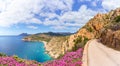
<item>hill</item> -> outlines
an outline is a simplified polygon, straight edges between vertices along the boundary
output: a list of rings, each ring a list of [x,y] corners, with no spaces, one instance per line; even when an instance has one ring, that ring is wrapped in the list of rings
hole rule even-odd
[[[99,13],[86,23],[86,25],[79,29],[76,33],[77,34],[70,35],[68,39],[64,40],[66,41],[58,44],[61,45],[62,49],[60,48],[58,48],[54,49],[56,48],[52,49],[58,51],[56,50],[61,49],[62,52],[61,55],[65,55],[63,54],[66,53],[68,51],[74,51],[80,48],[84,48],[85,45],[88,40],[95,39],[100,39],[101,37],[101,42],[106,45],[112,48],[117,49],[120,47],[119,40],[120,42],[119,38],[119,34],[120,34],[119,30],[120,14],[120,8],[115,9],[117,10],[113,10],[108,13],[104,14],[99,14]],[[110,34],[110,32],[105,32],[107,29],[107,31],[111,30],[112,33]],[[51,50],[46,50],[50,52],[51,52]],[[113,34],[114,32],[114,35],[111,35]],[[50,54],[52,53],[48,53]],[[107,34],[109,35],[106,35]],[[113,37],[110,37],[111,36]],[[105,37],[107,38],[104,38]],[[57,53],[56,54],[57,56]]]
[[[23,40],[26,41],[44,41],[48,42],[54,37],[63,37],[68,36],[74,33],[61,32],[55,32],[57,33],[53,32],[47,32],[45,33],[39,33],[28,36],[24,37]]]
[[[45,34],[40,34],[29,36],[27,37],[33,37],[29,40],[35,40],[33,39],[37,40],[46,41],[48,42],[45,46],[47,53],[50,54],[53,58],[57,58],[63,55],[67,52],[71,51],[75,51],[80,48],[84,48],[85,45],[88,40],[94,39],[98,38],[96,39],[101,39],[101,42],[106,45],[115,49],[119,49],[120,45],[119,43],[120,39],[119,37],[120,35],[120,29],[119,31],[120,27],[119,28],[120,24],[120,8],[115,9],[117,10],[113,10],[108,13],[104,14],[101,14],[99,13],[87,22],[86,25],[81,28],[74,34],[67,36],[63,36],[62,34],[62,38],[60,35],[60,37],[52,35],[52,33],[48,33],[51,35]]]
[[[31,34],[26,33],[22,33],[17,36],[29,36]]]

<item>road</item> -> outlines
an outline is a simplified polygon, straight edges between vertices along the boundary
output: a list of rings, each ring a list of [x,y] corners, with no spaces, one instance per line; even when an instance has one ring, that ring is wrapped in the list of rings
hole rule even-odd
[[[99,43],[97,39],[93,39],[93,40],[88,41],[84,49],[83,56],[82,60],[83,62],[82,66],[120,66],[120,52],[113,49],[107,47],[100,43]]]

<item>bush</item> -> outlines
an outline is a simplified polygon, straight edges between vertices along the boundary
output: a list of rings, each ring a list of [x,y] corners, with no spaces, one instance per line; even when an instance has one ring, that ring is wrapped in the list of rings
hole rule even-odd
[[[0,56],[8,56],[6,54],[2,53],[0,53]]]
[[[89,39],[86,37],[84,37],[84,44],[86,44]]]
[[[21,63],[25,61],[24,60],[20,58],[16,55],[14,55],[13,58],[17,61]]]
[[[92,28],[88,26],[86,29],[90,32],[93,32]]]
[[[78,36],[77,39],[74,40],[74,43],[77,44],[81,42],[82,42],[82,37],[80,36]]]
[[[77,39],[74,40],[75,45],[74,46],[72,50],[75,51],[80,48],[83,48],[89,39],[86,37],[85,36],[83,41],[82,38],[82,36],[78,36]]]
[[[115,22],[120,22],[120,16],[118,16],[115,18]]]

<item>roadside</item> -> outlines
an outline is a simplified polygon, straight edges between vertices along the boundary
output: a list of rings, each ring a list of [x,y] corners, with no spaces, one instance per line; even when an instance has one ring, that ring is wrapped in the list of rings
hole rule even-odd
[[[83,56],[83,62],[82,66],[120,66],[120,52],[113,49],[107,47],[100,43],[95,39],[91,40],[90,40],[86,45],[84,49]]]

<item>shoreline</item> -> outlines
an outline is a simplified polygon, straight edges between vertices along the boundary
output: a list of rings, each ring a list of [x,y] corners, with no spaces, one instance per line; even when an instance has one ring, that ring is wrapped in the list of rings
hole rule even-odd
[[[43,42],[44,46],[45,49],[48,42],[44,41],[39,41],[42,42]]]
[[[40,41],[38,42],[43,42],[45,50],[45,53],[49,55],[51,58],[51,59],[55,59],[54,58],[49,52],[51,52],[47,50],[47,43],[49,42],[44,41]]]
[[[37,42],[35,41],[42,42],[44,45],[45,53],[49,55],[50,57],[54,59],[58,58],[58,55],[54,55],[54,52],[50,50],[49,45],[46,45],[50,42],[39,40],[34,40],[28,39],[30,40],[26,39],[22,39],[23,41],[34,42],[34,41]]]

